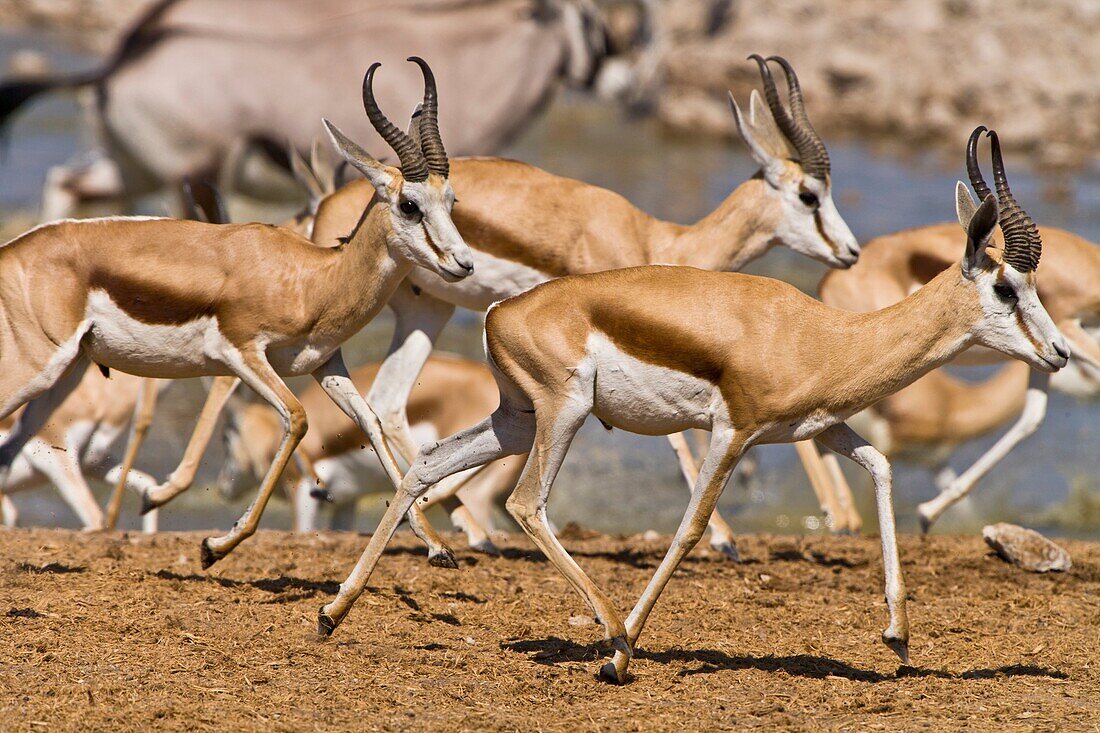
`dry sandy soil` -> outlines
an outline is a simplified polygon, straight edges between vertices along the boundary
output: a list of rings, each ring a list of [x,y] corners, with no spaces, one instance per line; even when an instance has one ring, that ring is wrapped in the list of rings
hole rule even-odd
[[[903,538],[902,551],[911,600],[913,667],[903,667],[877,639],[885,619],[876,539],[748,536],[741,545],[748,562],[735,566],[701,549],[686,562],[658,605],[632,667],[635,678],[621,688],[594,679],[603,651],[598,628],[553,568],[518,537],[504,543],[506,556],[497,560],[462,552],[457,572],[430,568],[410,537],[402,534],[383,560],[365,596],[330,640],[319,642],[314,633],[316,611],[335,591],[365,540],[353,535],[296,536],[263,531],[207,574],[197,568],[198,533],[156,536],[92,535],[53,530],[0,531],[0,718],[6,731],[195,729],[250,730],[434,730],[723,729],[989,729],[1094,730],[1100,715],[1100,672],[1096,669],[1100,623],[1100,545],[1068,541],[1075,565],[1067,575],[1027,575],[994,558],[978,537]],[[622,609],[634,601],[668,542],[572,532],[564,542]]]

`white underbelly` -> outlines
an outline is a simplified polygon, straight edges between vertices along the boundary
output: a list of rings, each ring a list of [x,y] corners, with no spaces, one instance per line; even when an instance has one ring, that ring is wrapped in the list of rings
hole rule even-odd
[[[84,350],[98,364],[140,376],[163,378],[183,378],[230,373],[223,364],[230,350],[235,351],[219,331],[215,317],[205,317],[180,325],[148,324],[132,317],[120,308],[103,291],[94,291],[89,295],[86,311],[86,321],[91,325],[82,342]]]
[[[622,351],[605,336],[599,332],[589,335],[586,352],[595,365],[593,414],[605,422],[631,432],[653,435],[664,435],[692,428],[710,429],[716,416],[725,417],[727,413],[724,401],[716,386],[707,381],[680,371],[642,361]]]
[[[457,306],[477,311],[484,311],[493,303],[522,293],[552,278],[545,274],[521,264],[498,258],[473,248],[474,273],[461,281],[450,283],[421,268],[415,268],[408,277],[413,283],[434,297]]]
[[[338,455],[330,456],[315,462],[314,467],[336,505],[354,501],[371,493],[394,491],[375,453],[372,449],[355,447]],[[419,423],[411,427],[412,437],[418,446],[441,437],[430,423]]]

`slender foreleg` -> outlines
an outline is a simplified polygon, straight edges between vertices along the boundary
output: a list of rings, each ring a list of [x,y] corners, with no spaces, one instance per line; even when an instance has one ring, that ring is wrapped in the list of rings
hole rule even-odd
[[[159,386],[156,380],[147,378],[141,381],[132,421],[131,430],[121,469],[108,503],[106,514],[106,529],[111,530],[115,529],[120,511],[123,494],[139,450],[145,439],[155,412],[156,400]]]
[[[165,483],[145,493],[142,506],[142,514],[163,505],[190,488],[200,465],[203,454],[212,436],[219,416],[227,400],[240,383],[240,379],[235,376],[219,376],[214,379],[198,420],[179,465],[168,477]]]
[[[254,534],[264,510],[297,446],[307,431],[307,419],[305,411],[294,395],[270,365],[264,355],[258,352],[245,352],[242,356],[242,362],[234,368],[239,378],[276,409],[283,421],[284,434],[272,464],[262,482],[256,498],[227,534],[220,537],[203,539],[201,551],[202,568],[207,568],[230,552],[245,539]]]
[[[983,455],[968,469],[951,482],[949,486],[933,499],[922,503],[918,507],[922,533],[927,533],[935,521],[950,507],[968,495],[982,478],[1017,445],[1035,432],[1045,416],[1047,406],[1050,377],[1049,373],[1032,370],[1023,411],[1015,424]]]
[[[906,591],[901,569],[896,537],[896,524],[892,500],[892,473],[890,464],[886,457],[845,424],[841,423],[827,429],[816,438],[818,442],[833,451],[854,461],[869,472],[874,483],[885,576],[885,592],[890,618],[889,626],[882,634],[882,641],[900,657],[903,663],[908,664],[909,627],[906,606]]]
[[[710,546],[735,563],[741,561],[732,529],[715,509],[709,517],[708,523],[711,533]],[[682,474],[685,480],[689,493],[693,492],[693,488],[697,483],[699,469],[683,432],[670,434],[667,438],[677,456]]]
[[[5,494],[0,494],[0,522],[6,528],[13,528],[17,526],[18,520],[18,510],[11,498]]]
[[[684,557],[694,548],[706,528],[707,518],[712,512],[744,448],[744,444],[731,428],[717,427],[712,433],[710,449],[699,473],[691,499],[669,549],[627,619],[626,626],[628,649],[616,651],[613,658],[601,668],[601,676],[613,682],[624,682],[634,646],[655,603]]]
[[[353,383],[344,364],[341,353],[339,349],[326,363],[314,373],[314,377],[338,407],[350,417],[367,436],[393,486],[397,487],[401,485],[402,476],[394,456],[385,440],[381,421],[368,402],[362,397]],[[429,564],[440,567],[457,568],[457,562],[453,554],[424,516],[419,507],[414,506],[409,516],[410,525],[416,534],[429,546]]]
[[[335,598],[321,609],[318,619],[318,633],[326,637],[338,626],[363,591],[382,553],[403,517],[418,497],[422,495],[434,484],[471,467],[485,464],[503,456],[523,453],[531,448],[534,432],[534,415],[530,412],[519,411],[502,401],[502,405],[492,415],[476,425],[439,442],[425,445],[415,459],[364,551]]]

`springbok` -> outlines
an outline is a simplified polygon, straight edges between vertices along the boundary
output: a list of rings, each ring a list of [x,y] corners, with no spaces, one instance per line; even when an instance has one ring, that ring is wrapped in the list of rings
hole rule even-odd
[[[307,477],[299,477],[289,494],[293,500],[296,531],[313,532],[322,503],[319,493],[333,506],[333,529],[353,530],[356,504],[363,495],[390,487],[376,460],[365,449],[364,435],[344,413],[334,408],[321,389],[314,385],[299,396],[311,426],[297,450],[297,455],[305,454],[323,484],[323,492],[314,491],[314,482]],[[498,407],[498,393],[493,376],[486,365],[456,356],[436,354],[428,359],[409,400],[409,414],[414,436],[420,446],[476,424]],[[263,477],[262,469],[269,465],[278,448],[280,433],[277,414],[267,406],[235,398],[227,402],[225,440],[227,457],[217,482],[223,496],[230,500],[255,487]],[[514,487],[524,460],[512,458],[496,461],[463,486],[460,495],[474,498],[467,502],[481,526],[488,526],[493,498]],[[466,532],[470,547],[492,553],[497,551],[487,536],[478,532],[479,527],[464,527],[461,516],[453,519]],[[352,380],[359,386],[371,384],[381,364],[376,362],[351,370]]]
[[[428,268],[442,278],[458,280],[472,273],[471,255],[450,217],[455,195],[447,178],[447,157],[436,124],[437,101],[434,77],[424,60],[412,57],[424,74],[424,100],[417,141],[395,127],[380,111],[373,94],[374,63],[363,79],[363,101],[369,120],[398,156],[400,169],[380,163],[326,120],[325,125],[339,152],[375,186],[376,193],[342,246],[323,250],[289,230],[267,225],[215,225],[190,221],[138,217],[56,222],[39,227],[0,247],[0,418],[28,404],[0,449],[0,486],[18,452],[79,382],[89,363],[146,377],[170,378],[235,375],[278,410],[285,429],[280,447],[252,505],[225,536],[202,541],[202,565],[208,567],[254,533],[261,514],[283,470],[306,430],[306,414],[281,377],[310,374],[367,435],[395,486],[401,475],[382,437],[381,424],[349,378],[339,346],[377,314],[413,267]]]
[[[10,79],[0,86],[0,128],[25,102],[45,92],[78,88],[94,89],[96,136],[107,158],[51,171],[43,205],[43,219],[67,217],[82,198],[136,197],[193,178],[218,178],[219,171],[243,160],[243,149],[260,149],[281,163],[284,140],[302,152],[308,149],[319,118],[357,120],[345,91],[359,80],[355,75],[372,60],[395,62],[415,50],[434,59],[445,95],[440,125],[453,153],[493,154],[529,125],[562,84],[588,85],[604,56],[604,24],[589,0],[501,0],[493,2],[427,2],[357,3],[346,0],[245,0],[228,4],[218,0],[158,0],[129,31],[103,67],[73,75]],[[417,101],[412,74],[400,70],[377,92],[383,103],[411,109]],[[366,149],[377,158],[390,153],[372,139]],[[366,127],[357,122],[349,131],[353,138],[368,138]]]
[[[480,424],[421,450],[354,570],[319,615],[319,633],[330,635],[358,597],[400,519],[417,499],[443,478],[502,456],[531,451],[522,475],[506,506],[525,531],[591,607],[616,652],[600,673],[611,681],[624,681],[632,651],[654,604],[679,563],[701,537],[708,517],[740,456],[750,445],[812,439],[861,465],[875,481],[890,622],[882,640],[908,664],[906,594],[897,552],[889,461],[843,421],[977,343],[1013,356],[1049,373],[1068,363],[1068,345],[1038,299],[1033,271],[1042,247],[1036,228],[1011,195],[1002,171],[996,167],[996,197],[975,172],[972,183],[982,202],[977,205],[961,181],[956,188],[957,217],[968,233],[963,259],[895,306],[867,314],[833,309],[778,280],[683,267],[649,266],[557,279],[495,306],[486,314],[486,351],[500,386],[500,408]],[[711,432],[710,448],[686,512],[670,548],[624,624],[607,597],[582,571],[547,526],[545,510],[552,484],[575,433],[590,413],[611,426],[652,435],[701,427]],[[995,246],[991,236],[999,221],[1006,237],[1003,249]]]
[[[385,434],[408,461],[418,450],[408,424],[405,405],[420,370],[456,306],[483,311],[493,303],[557,277],[649,264],[689,265],[712,270],[736,270],[780,244],[834,267],[849,267],[859,258],[859,245],[833,203],[829,159],[825,146],[810,124],[795,71],[783,58],[753,56],[762,76],[767,108],[755,90],[750,99],[750,116],[747,121],[731,96],[731,105],[738,129],[761,173],[737,187],[712,214],[688,227],[652,218],[612,191],[549,173],[522,163],[492,157],[452,160],[450,179],[461,202],[454,210],[454,221],[473,252],[476,273],[459,283],[448,284],[413,272],[389,302],[397,320],[388,354],[366,398],[381,418]],[[372,194],[367,183],[355,180],[320,202],[311,239],[321,246],[333,245],[349,231]],[[715,513],[711,520],[711,546],[736,560],[732,529]],[[691,488],[697,469],[683,435],[669,436]],[[784,108],[767,62],[779,63],[788,79],[790,112]],[[180,480],[155,489],[147,506],[159,506],[182,491]],[[446,547],[429,545],[429,555],[439,563],[452,555]],[[204,410],[208,430],[216,417]],[[462,510],[452,502],[445,505],[451,513]]]
[[[1097,342],[1096,317],[1100,310],[1100,247],[1062,229],[1042,228],[1044,260],[1037,265],[1039,298],[1071,345],[1074,354],[1067,368],[1053,376],[1040,370],[1025,377],[1017,365],[1008,365],[1005,372],[980,385],[966,385],[944,373],[933,373],[868,409],[867,421],[878,446],[888,453],[904,449],[910,444],[931,448],[939,495],[918,507],[922,532],[927,532],[943,512],[969,494],[982,478],[1017,445],[1036,431],[1044,417],[1050,387],[1082,397],[1100,396],[1100,346]],[[850,310],[865,311],[883,307],[899,300],[949,265],[952,250],[958,246],[958,235],[949,225],[941,224],[896,233],[867,243],[860,263],[848,272],[827,274],[820,285],[821,298],[828,304]],[[1018,414],[1018,421],[972,466],[957,476],[946,462],[959,443],[990,431]],[[850,488],[837,467],[827,466],[824,490],[826,501],[840,512],[835,528],[858,530],[861,522],[852,502]],[[955,360],[959,363],[987,363],[998,356],[977,348]],[[822,471],[816,449],[799,451],[810,473]]]
[[[124,486],[140,495],[157,483],[145,472],[132,469],[124,472],[123,466],[113,461],[114,451],[127,433],[135,407],[142,397],[141,379],[116,371],[108,377],[95,369],[87,370],[73,392],[64,400],[38,433],[30,438],[12,462],[6,482],[0,489],[4,496],[35,488],[46,482],[53,484],[87,530],[98,530],[104,528],[104,516],[86,480],[85,475],[112,483],[124,480]],[[18,411],[0,421],[0,435],[10,434],[21,416]],[[142,526],[145,533],[155,532],[157,528],[156,512],[144,515]],[[5,511],[4,522],[7,526],[15,526],[15,514]]]

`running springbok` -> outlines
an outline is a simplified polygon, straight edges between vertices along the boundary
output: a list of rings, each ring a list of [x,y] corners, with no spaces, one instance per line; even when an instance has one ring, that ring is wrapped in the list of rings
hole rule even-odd
[[[108,377],[97,369],[86,370],[78,385],[53,413],[47,423],[28,441],[12,462],[6,482],[0,489],[4,496],[35,488],[47,482],[53,484],[78,517],[86,530],[101,530],[105,524],[104,516],[86,480],[85,475],[110,483],[121,482],[123,486],[140,495],[157,483],[150,475],[138,470],[124,470],[122,465],[113,461],[114,451],[127,433],[135,407],[144,397],[141,379],[116,371]],[[17,411],[0,421],[0,435],[10,435],[21,414]],[[149,533],[157,530],[157,513],[148,513],[143,517],[142,530]],[[7,526],[15,526],[16,516],[5,511],[4,522]]]
[[[1066,369],[1053,376],[1040,370],[1027,377],[1013,364],[1006,372],[981,385],[966,385],[943,373],[933,373],[869,409],[867,418],[877,445],[887,452],[903,450],[910,444],[939,449],[935,455],[939,496],[918,506],[922,532],[927,532],[944,511],[968,495],[982,478],[1017,445],[1037,430],[1045,415],[1049,387],[1084,397],[1100,396],[1100,346],[1096,332],[1100,301],[1100,247],[1062,229],[1042,228],[1044,258],[1037,266],[1040,299],[1071,345],[1074,355]],[[849,310],[866,311],[886,306],[901,299],[947,267],[960,238],[950,225],[940,224],[881,237],[867,244],[863,260],[848,272],[827,274],[820,286],[821,298],[828,304]],[[995,428],[1018,414],[1018,421],[971,467],[958,476],[946,463],[956,445]],[[841,509],[836,528],[858,530],[861,523],[852,503],[850,488],[840,471],[828,466],[824,501]],[[959,363],[987,363],[1000,355],[974,349],[955,360]],[[822,471],[816,451],[810,446],[800,452],[809,473]],[[999,151],[995,150],[994,164],[1001,166]]]
[[[434,78],[426,62],[413,56],[425,78],[423,113],[418,141],[398,129],[380,112],[371,88],[377,64],[370,66],[363,80],[363,102],[370,122],[398,155],[400,169],[379,163],[326,119],[325,124],[337,148],[375,187],[376,195],[362,210],[358,224],[339,248],[321,249],[291,231],[268,225],[215,225],[190,221],[143,218],[61,221],[39,227],[0,247],[0,418],[28,404],[0,451],[0,485],[16,455],[78,383],[90,363],[147,377],[170,378],[235,375],[278,410],[284,429],[281,445],[253,503],[227,535],[202,541],[202,564],[207,568],[255,532],[261,514],[283,470],[306,430],[306,414],[281,377],[311,373],[334,402],[367,434],[395,486],[401,475],[382,437],[381,424],[349,378],[339,346],[377,314],[413,267],[427,268],[442,278],[458,280],[472,273],[471,255],[450,217],[455,195],[447,178],[447,158],[436,124],[437,101]]]
[[[977,174],[973,183],[982,203],[976,204],[961,181],[956,188],[957,214],[968,236],[963,259],[895,306],[867,314],[832,309],[779,280],[681,267],[642,267],[557,279],[495,306],[486,317],[486,350],[500,386],[500,408],[480,424],[421,450],[354,570],[319,615],[319,633],[331,634],[362,590],[397,525],[412,504],[445,477],[503,456],[530,451],[530,457],[507,507],[525,531],[593,609],[616,653],[600,672],[606,679],[622,681],[646,619],[678,564],[702,536],[707,519],[740,456],[751,445],[813,439],[860,464],[875,481],[890,622],[881,638],[907,664],[909,632],[905,589],[897,552],[889,461],[844,423],[846,419],[977,344],[1014,356],[1047,373],[1068,363],[1068,345],[1036,296],[1034,268],[1042,248],[1037,229],[1013,198],[999,169],[995,197]],[[567,553],[547,525],[546,504],[555,477],[577,430],[590,413],[612,426],[643,434],[665,434],[697,427],[711,431],[711,445],[686,512],[667,553],[625,624],[604,594]],[[1000,219],[1005,246],[996,248],[991,237]]]
[[[450,178],[460,201],[453,218],[472,251],[477,273],[455,284],[413,273],[389,302],[397,320],[391,347],[367,398],[382,420],[386,436],[408,461],[418,450],[408,424],[406,405],[417,376],[456,306],[484,311],[493,303],[557,277],[649,264],[689,265],[711,270],[736,270],[780,244],[834,267],[848,268],[859,258],[859,245],[833,203],[829,157],[823,142],[810,125],[796,74],[786,59],[753,55],[762,76],[767,108],[754,90],[750,100],[750,117],[746,120],[735,101],[731,106],[739,132],[761,172],[736,188],[712,214],[691,227],[654,219],[611,191],[554,175],[522,163],[490,157],[452,160]],[[350,230],[372,194],[367,182],[355,181],[323,200],[317,211],[311,239],[321,246],[333,245]],[[711,546],[736,560],[732,529],[716,512],[711,520]],[[669,436],[690,486],[697,469],[683,435]],[[785,110],[767,63],[779,63],[788,81],[790,111]],[[184,489],[180,480],[155,489],[147,506],[160,506]],[[429,544],[429,555],[438,564],[451,564],[449,548]],[[204,410],[210,429],[217,414]],[[462,511],[453,503],[448,503],[449,512]],[[221,397],[213,393],[208,407]]]
[[[365,435],[314,385],[298,396],[309,418],[310,428],[295,453],[306,456],[325,487],[317,492],[310,477],[299,476],[288,493],[294,504],[295,529],[300,532],[311,532],[317,525],[317,513],[326,500],[333,507],[333,529],[354,530],[356,502],[369,493],[389,489],[389,483],[379,469],[378,461],[365,450]],[[488,366],[454,355],[433,354],[427,361],[408,402],[413,434],[419,445],[435,441],[478,423],[498,407],[498,389]],[[265,405],[234,398],[227,403],[225,432],[226,460],[217,481],[223,497],[233,499],[262,481],[262,469],[271,463],[279,445],[280,431],[277,414]],[[452,518],[465,531],[471,548],[490,553],[498,552],[488,536],[479,532],[480,526],[489,526],[493,498],[514,488],[524,459],[511,457],[494,462],[463,486],[460,495],[473,511],[480,525],[466,528],[460,515]],[[351,370],[352,380],[361,387],[373,382],[381,364],[376,362]]]

